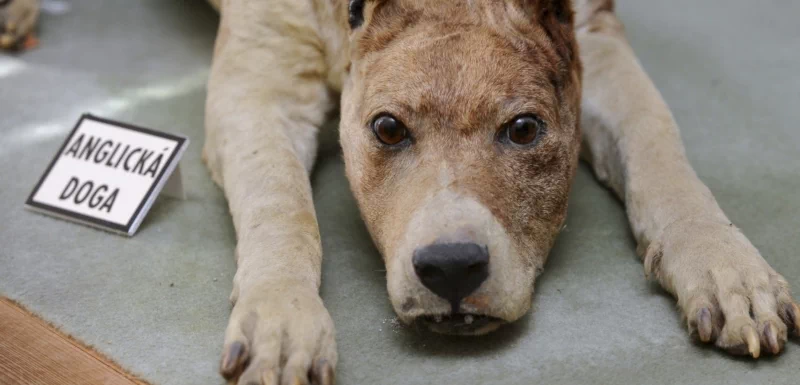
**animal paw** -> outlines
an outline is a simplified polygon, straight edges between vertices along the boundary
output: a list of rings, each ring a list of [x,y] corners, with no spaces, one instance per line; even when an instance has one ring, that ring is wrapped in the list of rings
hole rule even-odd
[[[757,359],[762,353],[779,354],[782,350],[790,332],[800,333],[800,308],[792,298],[788,282],[770,266],[740,230],[731,224],[700,220],[687,220],[674,223],[666,228],[660,238],[649,245],[645,257],[645,273],[659,281],[663,287],[677,297],[679,306],[691,335],[703,343],[711,343],[733,354],[751,356]]]
[[[35,45],[35,39],[32,34],[37,22],[39,14],[39,0],[0,0],[0,49],[8,49],[29,48]]]
[[[222,376],[238,385],[302,385],[309,384],[330,385],[334,383],[334,370],[337,359],[333,322],[316,290],[295,284],[276,283],[271,285],[262,285],[260,289],[251,288],[237,299],[231,314],[226,333],[220,369]]]

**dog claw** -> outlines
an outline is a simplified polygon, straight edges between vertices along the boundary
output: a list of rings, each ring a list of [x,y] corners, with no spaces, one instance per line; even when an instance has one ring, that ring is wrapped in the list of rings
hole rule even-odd
[[[742,328],[742,334],[744,335],[747,345],[749,354],[755,359],[759,358],[760,354],[760,344],[758,336],[755,329],[752,326],[748,325]]]
[[[223,376],[225,378],[230,380],[237,375],[242,362],[246,356],[246,350],[244,345],[240,342],[234,342],[227,350],[223,357],[220,368],[220,372]]]
[[[778,341],[777,336],[777,332],[772,324],[768,323],[764,328],[764,335],[766,342],[766,344],[772,354],[777,354],[780,352],[781,348]]]
[[[711,311],[707,308],[703,308],[698,311],[697,318],[697,329],[700,340],[704,343],[707,343],[711,341],[713,329],[711,321]]]
[[[261,384],[266,385],[271,385],[275,383],[276,377],[275,372],[272,370],[268,370],[261,375]]]
[[[335,376],[333,368],[328,361],[324,359],[321,359],[317,361],[312,369],[312,374],[311,379],[313,385],[333,385],[335,380],[334,376]]]

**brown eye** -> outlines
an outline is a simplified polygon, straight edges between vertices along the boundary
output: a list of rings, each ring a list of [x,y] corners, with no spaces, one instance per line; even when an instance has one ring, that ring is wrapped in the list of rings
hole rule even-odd
[[[533,116],[522,116],[514,118],[507,127],[507,138],[512,142],[519,145],[528,145],[534,142],[538,134],[542,124],[541,121]]]
[[[382,115],[373,121],[372,128],[377,138],[383,143],[387,145],[398,145],[408,138],[408,131],[403,124],[393,117],[389,115]]]

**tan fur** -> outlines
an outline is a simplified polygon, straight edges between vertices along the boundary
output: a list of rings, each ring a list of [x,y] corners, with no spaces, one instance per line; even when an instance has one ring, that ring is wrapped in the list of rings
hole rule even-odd
[[[676,297],[691,334],[736,354],[780,353],[790,329],[800,330],[800,308],[794,303],[786,280],[773,270],[737,227],[733,226],[688,163],[676,124],[666,104],[637,61],[610,0],[574,0],[572,13],[562,0],[511,0],[505,1],[367,0],[363,25],[350,32],[346,0],[210,0],[222,13],[209,86],[204,157],[213,179],[225,189],[237,234],[237,269],[231,301],[235,303],[226,334],[221,372],[241,384],[331,384],[337,359],[333,324],[318,294],[322,253],[308,176],[316,153],[316,132],[341,91],[341,137],[348,179],[370,232],[386,263],[388,292],[399,318],[410,323],[420,316],[448,314],[451,305],[425,288],[416,277],[410,260],[414,250],[440,240],[467,239],[486,245],[491,255],[489,279],[461,303],[459,310],[512,322],[529,310],[535,281],[565,217],[569,190],[580,148],[599,178],[624,201],[646,273]],[[495,139],[501,125],[519,113],[536,113],[547,125],[547,132],[534,147],[523,149],[501,146]],[[399,151],[380,146],[368,127],[371,119],[384,111],[401,119],[413,134],[413,144]],[[486,333],[500,325],[493,323],[473,332]]]
[[[329,318],[316,294],[321,256],[307,173],[313,161],[314,131],[332,103],[323,88],[342,91],[340,133],[348,178],[367,226],[386,263],[388,292],[399,317],[408,323],[423,315],[448,314],[449,304],[426,289],[415,276],[410,257],[415,249],[439,240],[465,236],[487,246],[492,257],[489,279],[462,303],[459,310],[514,321],[530,309],[533,285],[566,214],[567,198],[580,146],[580,121],[584,131],[584,157],[591,162],[598,177],[625,200],[634,234],[644,253],[646,272],[676,296],[691,333],[730,351],[758,356],[762,347],[774,353],[781,351],[795,307],[785,280],[770,268],[740,231],[732,226],[688,164],[673,117],[630,49],[610,0],[575,0],[575,14],[550,12],[551,1],[494,2],[474,0],[462,3],[427,0],[374,0],[365,3],[363,25],[350,34],[345,0],[274,1],[269,7],[246,1],[226,3],[209,91],[207,159],[213,175],[226,189],[239,238],[239,267],[225,352],[237,341],[247,344],[251,361],[239,383],[279,372],[285,384],[318,358],[335,365],[334,340]],[[534,112],[547,123],[547,133],[532,150],[520,151],[499,146],[494,139],[499,127],[516,114]],[[404,122],[412,132],[414,143],[404,150],[388,150],[377,143],[368,126],[372,117],[387,111]],[[304,356],[281,367],[278,357]],[[291,309],[287,305],[297,300],[315,305]],[[303,332],[293,326],[298,319],[306,323]],[[499,325],[491,324],[475,333],[489,332]]]
[[[327,361],[332,367],[337,362],[332,322],[319,297],[321,246],[308,177],[316,149],[316,133],[331,103],[324,81],[327,69],[315,17],[318,13],[313,4],[304,1],[258,2],[224,2],[220,31],[210,77],[206,116],[207,138],[204,149],[204,157],[214,178],[225,190],[237,232],[237,268],[231,300],[235,303],[226,335],[227,347],[237,340],[245,346],[237,357],[228,356],[222,361],[234,366],[225,374],[240,377],[240,382],[255,381],[261,383],[268,374],[288,384],[296,377],[304,378],[313,362]],[[238,369],[250,355],[248,368],[243,373]]]
[[[483,306],[463,310],[511,321],[518,319],[530,308],[534,276],[541,270],[558,229],[563,225],[570,182],[576,165],[579,146],[577,123],[580,94],[578,61],[567,63],[552,46],[545,29],[528,21],[533,16],[520,7],[509,9],[480,3],[467,10],[456,3],[386,1],[367,11],[369,20],[354,36],[353,66],[342,95],[340,131],[348,177],[368,228],[386,262],[389,294],[398,316],[407,323],[422,315],[450,313],[448,302],[424,288],[416,278],[411,261],[412,251],[468,227],[479,244],[488,244],[491,256],[490,277],[473,296],[489,298]],[[498,128],[518,114],[534,110],[550,124],[548,133],[534,151],[517,151],[498,148],[494,139]],[[399,153],[379,147],[366,125],[378,111],[388,111],[404,122],[415,134],[414,147]],[[574,45],[569,26],[562,41],[567,46]]]
[[[687,160],[675,121],[660,95],[639,65],[622,32],[622,26],[610,10],[601,10],[579,26],[577,34],[585,67],[584,90],[584,126],[587,159],[592,163],[599,178],[611,187],[625,202],[633,231],[644,257],[646,272],[676,297],[691,333],[698,333],[701,312],[706,308],[710,316],[708,338],[701,337],[733,352],[758,357],[762,348],[776,354],[786,341],[788,323],[792,323],[787,309],[794,308],[787,281],[771,268],[747,238],[727,218],[708,189],[697,177]]]
[[[39,17],[39,0],[12,0],[5,5],[0,5],[0,49],[8,49],[20,44],[23,39],[33,32]]]

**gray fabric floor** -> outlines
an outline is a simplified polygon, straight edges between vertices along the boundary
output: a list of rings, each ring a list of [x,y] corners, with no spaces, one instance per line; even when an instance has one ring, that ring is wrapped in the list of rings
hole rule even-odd
[[[67,12],[43,15],[40,48],[20,55],[0,54],[0,293],[17,300],[154,384],[221,384],[215,368],[229,309],[227,300],[234,271],[234,235],[222,192],[212,184],[200,160],[205,86],[217,16],[203,1],[73,0]],[[644,279],[622,207],[582,166],[575,184],[567,225],[537,286],[534,311],[516,324],[483,338],[448,338],[398,326],[387,298],[381,263],[361,223],[345,181],[333,124],[323,135],[322,154],[313,178],[325,253],[323,295],[338,329],[339,384],[526,384],[625,383],[676,384],[797,384],[800,377],[800,347],[795,340],[781,357],[758,360],[732,359],[714,350],[694,345],[685,333],[670,297]],[[636,52],[674,110],[692,162],[737,227],[741,227],[768,260],[800,293],[800,194],[800,26],[800,2],[791,0],[618,0],[618,8]],[[182,162],[189,198],[185,201],[160,199],[136,236],[130,240],[23,210],[23,202],[69,129],[83,111],[186,135],[193,141]]]

